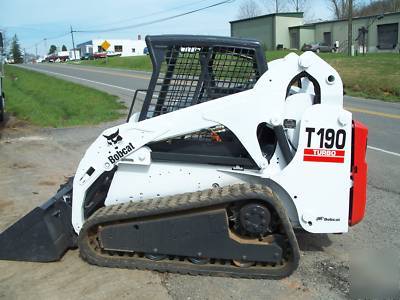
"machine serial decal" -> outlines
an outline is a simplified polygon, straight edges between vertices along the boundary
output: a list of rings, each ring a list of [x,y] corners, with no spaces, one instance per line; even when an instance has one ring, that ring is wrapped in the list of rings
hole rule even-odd
[[[307,148],[304,149],[304,154],[303,161],[318,162],[344,163],[345,151],[340,149],[342,149],[345,147],[346,139],[346,131],[342,129],[336,130],[329,128],[322,128],[318,129],[310,127],[307,127],[305,130],[307,134]],[[319,148],[312,148],[313,136],[316,135]]]
[[[338,149],[342,149],[345,147],[346,139],[346,131],[342,129],[340,129],[335,132],[335,130],[330,128],[324,129],[326,128],[321,128],[317,131],[316,132],[316,128],[308,127],[304,130],[308,133],[307,146],[307,147],[311,147],[314,133],[315,134],[320,137],[319,138],[319,148],[323,148],[330,149],[334,148],[334,147]]]

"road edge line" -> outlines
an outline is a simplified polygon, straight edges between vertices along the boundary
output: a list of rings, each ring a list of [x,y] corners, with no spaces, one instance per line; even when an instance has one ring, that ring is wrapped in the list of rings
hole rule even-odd
[[[400,153],[398,153],[390,151],[375,147],[371,146],[367,146],[367,148],[373,150],[382,152],[388,154],[400,157]]]
[[[120,89],[128,91],[134,93],[136,90],[117,86],[100,82],[87,79],[75,76],[68,75],[51,71],[41,69],[37,69],[26,67],[25,66],[21,68],[24,68],[33,71],[39,72],[52,74],[66,77],[84,81],[92,83]]]

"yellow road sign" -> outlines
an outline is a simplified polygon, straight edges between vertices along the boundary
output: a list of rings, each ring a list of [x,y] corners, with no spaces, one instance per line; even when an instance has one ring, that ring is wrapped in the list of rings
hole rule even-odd
[[[107,50],[109,48],[111,44],[106,40],[101,44],[101,47],[105,50]]]

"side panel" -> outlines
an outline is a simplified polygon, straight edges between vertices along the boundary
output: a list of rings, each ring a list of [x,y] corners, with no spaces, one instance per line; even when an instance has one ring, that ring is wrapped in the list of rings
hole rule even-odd
[[[252,177],[235,173],[229,173],[230,167],[215,166],[196,164],[152,161],[150,165],[134,165],[123,163],[119,164],[105,202],[106,206],[123,202],[149,199],[162,197],[189,192],[200,191],[207,189],[241,183],[249,183],[260,184],[262,179],[258,177]]]
[[[352,133],[352,114],[340,108],[329,105],[314,105],[306,111],[301,121],[298,149],[291,163],[280,173],[271,178],[277,182],[289,193],[297,208],[300,224],[305,230],[315,233],[327,233],[344,232],[348,231],[349,195],[352,182],[350,177]]]
[[[274,50],[273,31],[273,16],[269,17],[261,18],[247,21],[237,22],[231,23],[231,36],[241,38],[250,38],[259,40],[266,49],[270,50]]]

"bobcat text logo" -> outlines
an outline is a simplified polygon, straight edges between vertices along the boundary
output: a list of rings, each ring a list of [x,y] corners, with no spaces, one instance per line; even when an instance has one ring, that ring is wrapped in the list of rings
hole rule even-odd
[[[115,146],[119,143],[118,142],[122,141],[122,137],[119,134],[119,130],[118,128],[116,132],[112,134],[107,136],[108,135],[103,135],[107,140],[108,145],[112,145],[116,148],[114,149],[118,149],[118,146]]]
[[[129,143],[128,145],[124,147],[120,150],[117,150],[115,154],[108,156],[108,160],[113,164],[117,162],[125,156],[132,152],[135,148],[132,144],[133,143]]]
[[[135,148],[132,144],[133,143],[130,143],[126,146],[119,149],[118,145],[122,142],[123,138],[119,135],[119,129],[117,129],[117,131],[107,136],[108,135],[103,135],[107,140],[107,142],[109,146],[113,146],[116,150],[116,151],[113,155],[110,151],[109,153],[112,155],[108,156],[108,161],[109,159],[110,163],[114,164],[127,155],[132,152]]]

